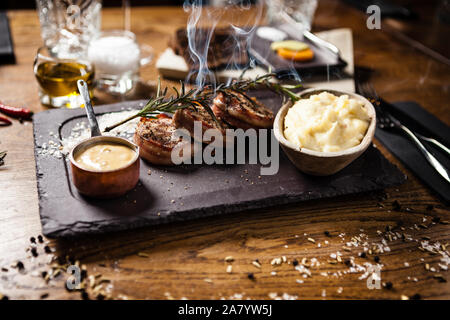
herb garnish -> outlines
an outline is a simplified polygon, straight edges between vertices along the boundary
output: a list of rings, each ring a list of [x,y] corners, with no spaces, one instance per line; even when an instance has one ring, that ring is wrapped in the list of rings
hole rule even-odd
[[[301,87],[301,85],[282,85],[269,80],[276,77],[276,73],[269,73],[250,80],[244,80],[241,78],[228,84],[221,83],[214,90],[210,86],[206,86],[200,89],[192,89],[186,92],[184,83],[180,81],[181,87],[180,91],[173,87],[175,94],[166,99],[166,95],[168,90],[167,86],[163,91],[161,88],[161,83],[159,78],[156,97],[150,99],[142,109],[135,114],[113,125],[106,127],[104,132],[108,132],[125,123],[138,117],[155,118],[157,114],[162,112],[173,113],[180,109],[191,107],[196,108],[200,106],[204,108],[216,122],[217,120],[210,107],[210,105],[217,92],[234,91],[245,95],[244,91],[261,87],[265,88],[293,101],[297,101],[299,99],[298,95],[291,90]]]

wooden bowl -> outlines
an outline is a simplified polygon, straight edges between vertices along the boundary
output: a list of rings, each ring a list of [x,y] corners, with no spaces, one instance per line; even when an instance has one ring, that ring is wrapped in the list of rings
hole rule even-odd
[[[343,169],[362,154],[369,146],[372,142],[374,136],[376,125],[376,114],[373,105],[365,98],[357,94],[332,90],[314,88],[303,91],[299,94],[301,98],[308,98],[312,95],[327,91],[337,96],[348,95],[349,97],[363,102],[370,118],[370,123],[363,139],[360,144],[354,147],[337,152],[321,152],[299,147],[286,139],[284,135],[284,119],[289,109],[293,104],[289,102],[282,106],[275,117],[274,126],[274,134],[287,156],[296,167],[303,172],[311,175],[324,176],[331,175]]]
[[[97,198],[111,198],[118,197],[123,195],[135,187],[139,179],[139,170],[140,166],[139,151],[139,147],[124,138],[108,136],[97,136],[85,140],[76,145],[72,150],[69,157],[71,163],[72,179],[75,186],[80,193],[87,196]],[[135,156],[128,165],[114,170],[88,170],[81,167],[74,161],[76,155],[92,145],[105,142],[121,144],[127,146],[135,152]]]

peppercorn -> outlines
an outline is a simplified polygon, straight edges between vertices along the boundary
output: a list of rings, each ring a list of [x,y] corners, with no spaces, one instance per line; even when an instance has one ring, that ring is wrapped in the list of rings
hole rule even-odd
[[[104,300],[105,298],[105,296],[101,293],[99,293],[96,297],[97,300]]]
[[[248,273],[248,275],[247,275],[250,280],[255,280],[254,274],[252,273]]]
[[[393,203],[393,210],[398,211],[402,210],[401,209],[401,206],[398,200],[395,200]]]
[[[88,270],[82,269],[80,275],[80,277],[81,281],[87,278],[87,271]]]
[[[389,281],[385,283],[384,286],[385,288],[389,290],[393,288],[393,286],[392,282]]]
[[[298,259],[294,259],[293,261],[293,265],[294,267],[298,265],[299,264],[297,260]]]
[[[31,252],[33,256],[33,257],[37,257],[38,255],[37,250],[34,246],[32,249],[31,247]]]
[[[380,259],[377,255],[376,257],[375,255],[374,260],[376,263],[379,263]]]
[[[89,296],[87,292],[84,290],[82,291],[81,292],[81,298],[84,300],[89,300]]]

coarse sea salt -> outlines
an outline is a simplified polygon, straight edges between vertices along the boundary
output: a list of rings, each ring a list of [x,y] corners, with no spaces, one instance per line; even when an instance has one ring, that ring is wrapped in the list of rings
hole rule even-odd
[[[130,71],[136,70],[139,66],[140,53],[140,49],[137,43],[131,38],[123,36],[105,36],[92,41],[89,46],[88,51],[88,60],[93,63],[98,72],[114,75],[120,75]]]
[[[58,158],[62,158],[63,155],[68,155],[75,145],[84,140],[90,137],[90,129],[87,122],[87,119],[76,122],[67,135],[63,135],[60,141],[57,136],[51,132],[49,132],[49,140],[38,147],[38,154],[52,156]],[[125,110],[119,112],[107,113],[97,117],[98,123],[102,132],[108,126],[112,125],[126,118],[136,114],[137,110]],[[102,133],[103,135],[112,136],[117,136],[131,140],[132,137],[135,131],[136,126],[140,119],[139,117],[138,117],[106,133]]]
[[[61,143],[62,147],[62,153],[67,154],[71,151],[73,147],[81,141],[90,137],[90,130],[86,121],[82,121],[77,123],[73,128],[70,133],[69,137],[63,137]],[[114,124],[122,120],[135,114],[137,112],[134,110],[127,110],[125,111],[109,113],[102,115],[98,117],[98,123],[101,131],[103,132],[106,127]],[[140,119],[139,117],[138,117],[106,133],[102,133],[103,135],[110,136],[116,136],[128,139],[132,139],[131,138],[135,131],[136,126]]]

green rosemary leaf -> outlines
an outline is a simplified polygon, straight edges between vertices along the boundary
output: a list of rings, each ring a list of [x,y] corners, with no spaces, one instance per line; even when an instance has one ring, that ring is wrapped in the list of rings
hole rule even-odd
[[[173,91],[174,90],[176,94],[176,98],[179,98],[180,96],[180,95],[177,89],[175,88],[177,87],[173,87]]]

